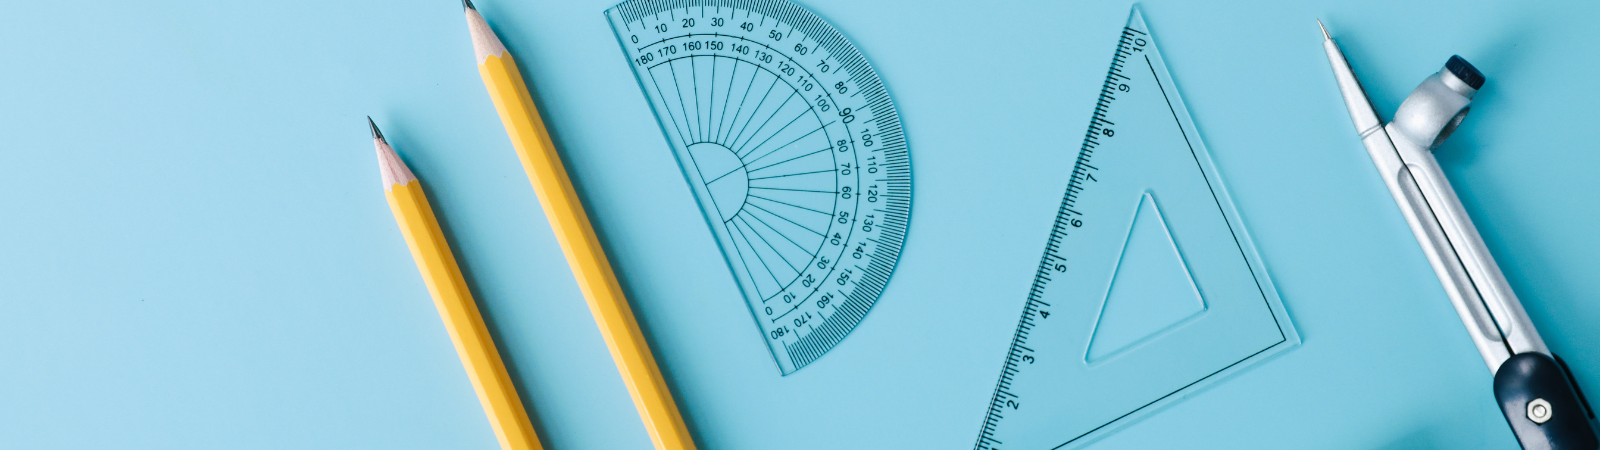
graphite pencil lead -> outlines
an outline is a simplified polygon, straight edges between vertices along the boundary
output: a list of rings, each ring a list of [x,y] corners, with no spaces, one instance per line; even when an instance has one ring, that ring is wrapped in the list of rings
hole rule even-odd
[[[1326,40],[1331,40],[1331,36],[1329,35],[1319,18],[1317,20],[1318,26]]]
[[[463,0],[463,5],[465,9],[476,10],[475,6],[474,6],[470,0]]]
[[[368,120],[373,139],[380,140],[385,140],[383,135],[370,116],[366,116]]]

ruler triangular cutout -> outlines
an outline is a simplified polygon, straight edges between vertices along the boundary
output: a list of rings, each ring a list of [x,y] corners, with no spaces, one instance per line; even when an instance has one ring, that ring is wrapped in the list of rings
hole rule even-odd
[[[977,449],[1077,449],[1300,342],[1195,127],[1139,10],[1135,8],[1122,31],[1086,135],[1070,174],[1066,191],[1012,340],[976,444]]]
[[[1150,340],[1163,331],[1175,328],[1205,310],[1205,304],[1151,194],[1145,193],[1140,196],[1116,270],[1105,296],[1085,358],[1091,365],[1121,352],[1137,344]]]

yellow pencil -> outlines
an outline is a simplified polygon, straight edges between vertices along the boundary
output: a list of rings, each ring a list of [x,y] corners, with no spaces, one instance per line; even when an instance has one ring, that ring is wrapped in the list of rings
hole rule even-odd
[[[657,450],[687,450],[696,448],[693,441],[590,223],[511,55],[469,0],[463,1],[480,74],[546,214],[646,428]]]
[[[369,117],[387,200],[472,384],[503,450],[540,450],[541,446],[532,425],[438,224],[419,181],[398,157]]]

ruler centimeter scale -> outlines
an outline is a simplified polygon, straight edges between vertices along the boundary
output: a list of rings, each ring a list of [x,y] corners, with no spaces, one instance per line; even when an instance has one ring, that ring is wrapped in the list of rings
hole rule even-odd
[[[908,150],[897,111],[876,72],[845,37],[816,15],[786,0],[630,0],[617,5],[605,13],[783,376],[804,367],[837,345],[864,317],[877,301],[898,261],[909,220],[911,185]]]
[[[1123,30],[1070,178],[975,444],[976,450],[1078,448],[1248,366],[1300,342],[1224,188],[1139,10],[1134,8]]]

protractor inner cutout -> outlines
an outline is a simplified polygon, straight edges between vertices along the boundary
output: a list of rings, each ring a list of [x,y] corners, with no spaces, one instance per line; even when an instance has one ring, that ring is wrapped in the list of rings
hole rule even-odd
[[[787,375],[819,358],[847,336],[879,299],[896,265],[908,225],[911,189],[909,155],[898,114],[876,72],[849,41],[830,25],[803,8],[786,1],[685,1],[631,0],[605,12],[713,233],[782,374]]]

